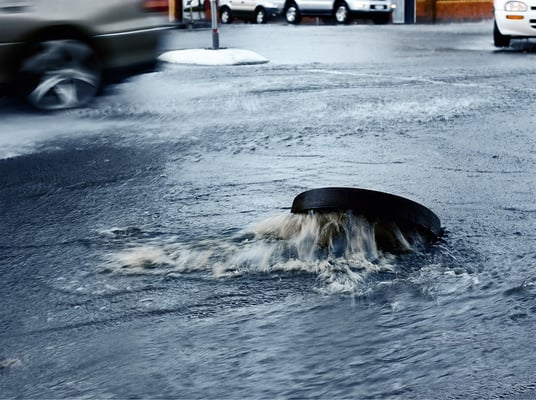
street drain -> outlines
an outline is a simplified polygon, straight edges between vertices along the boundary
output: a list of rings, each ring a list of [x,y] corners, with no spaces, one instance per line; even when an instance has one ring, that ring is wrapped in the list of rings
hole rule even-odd
[[[319,239],[319,244],[328,245],[349,235],[348,228],[355,218],[365,218],[373,228],[373,235],[378,249],[393,253],[397,253],[409,251],[417,245],[435,242],[443,233],[440,220],[433,212],[424,206],[409,199],[388,193],[359,188],[329,187],[305,191],[294,198],[291,210],[292,214],[310,214],[316,217],[323,236]]]

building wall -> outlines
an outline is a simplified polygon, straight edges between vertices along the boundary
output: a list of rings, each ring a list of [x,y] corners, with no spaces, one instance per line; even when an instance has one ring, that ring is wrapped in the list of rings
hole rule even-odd
[[[472,21],[479,21],[493,18],[493,0],[416,0],[416,23],[423,23],[459,22]]]

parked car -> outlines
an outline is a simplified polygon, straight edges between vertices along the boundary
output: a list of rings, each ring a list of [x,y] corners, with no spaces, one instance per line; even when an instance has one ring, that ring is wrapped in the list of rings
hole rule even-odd
[[[204,10],[205,6],[205,0],[188,0],[184,0],[183,3],[184,10],[194,9],[197,10]],[[206,0],[206,1],[210,1],[208,0]]]
[[[536,37],[536,0],[519,1],[503,0],[494,0],[494,30],[493,34],[494,42],[495,47],[508,47],[512,38],[521,38]]]
[[[286,21],[290,24],[298,24],[303,16],[326,17],[334,17],[337,23],[342,24],[348,23],[352,18],[357,17],[367,19],[371,19],[374,23],[381,24],[385,24],[389,22],[393,11],[397,6],[389,0],[287,0],[284,13]]]
[[[284,0],[221,0],[219,3],[219,9],[220,19],[223,24],[228,24],[232,22],[234,18],[248,19],[260,24],[264,23],[269,19],[281,15],[284,4]]]
[[[80,106],[90,101],[113,73],[124,71],[144,71],[156,65],[159,42],[167,22],[163,15],[151,12],[157,10],[162,11],[162,1],[116,0],[0,0],[0,86],[13,88],[36,108],[46,110],[64,109]]]

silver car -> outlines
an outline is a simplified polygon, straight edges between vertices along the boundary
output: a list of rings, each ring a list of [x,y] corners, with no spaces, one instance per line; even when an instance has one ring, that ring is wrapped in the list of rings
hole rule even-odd
[[[142,67],[141,71],[156,65],[160,38],[168,22],[163,14],[150,11],[162,11],[160,2],[133,0],[0,0],[0,86],[12,88],[38,109],[49,110],[70,108],[84,105],[93,98],[108,78],[116,73]]]

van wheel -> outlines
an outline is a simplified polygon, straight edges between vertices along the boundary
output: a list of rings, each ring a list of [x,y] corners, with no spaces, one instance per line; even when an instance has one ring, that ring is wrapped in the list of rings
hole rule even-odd
[[[52,40],[38,43],[27,58],[22,62],[17,74],[17,86],[20,93],[31,105],[40,110],[61,110],[85,105],[95,97],[101,85],[102,73],[100,63],[96,54],[91,47],[82,42],[74,40]]]
[[[494,26],[493,35],[494,43],[495,47],[500,47],[498,48],[504,47],[508,47],[510,46],[511,36],[505,35],[502,34],[499,30],[496,21],[494,21]]]
[[[300,21],[301,17],[299,9],[295,2],[291,2],[287,8],[285,14],[285,16],[287,23],[292,24],[298,24]]]
[[[256,10],[255,15],[255,22],[258,24],[264,24],[266,21],[266,13],[264,9],[265,8],[260,7]]]
[[[336,5],[334,14],[336,22],[339,24],[347,24],[349,21],[349,10],[347,4],[343,2],[344,3],[339,3]]]
[[[222,23],[224,24],[228,24],[232,23],[233,18],[232,15],[231,10],[227,7],[222,7],[220,11],[220,18]]]

